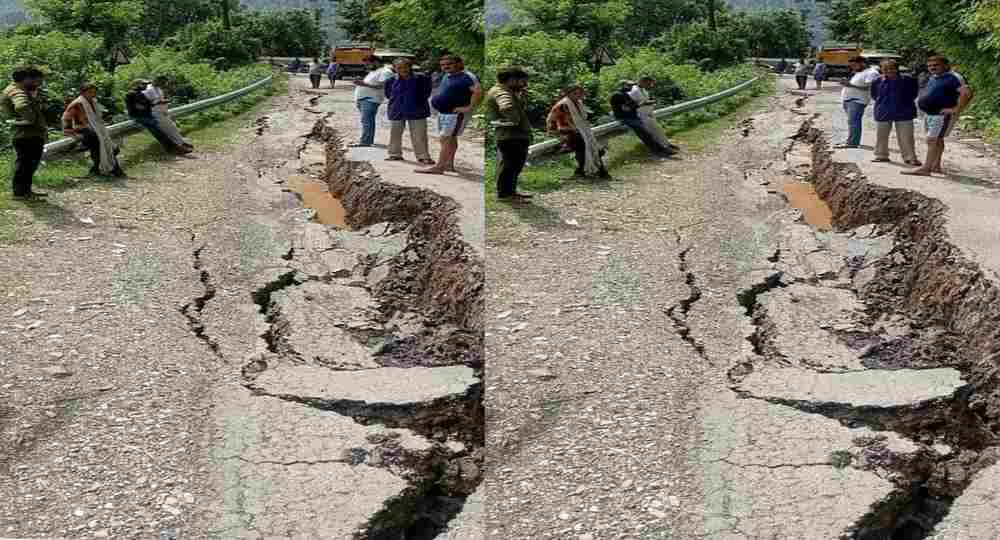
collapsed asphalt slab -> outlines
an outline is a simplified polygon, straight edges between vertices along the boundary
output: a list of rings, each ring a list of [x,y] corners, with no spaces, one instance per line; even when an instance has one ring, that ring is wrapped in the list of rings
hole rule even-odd
[[[220,503],[206,510],[201,520],[213,538],[417,538],[445,533],[479,483],[482,466],[482,261],[459,227],[460,204],[425,188],[396,185],[368,163],[349,159],[342,133],[328,125],[329,116],[302,105],[312,100],[308,92],[295,92],[286,111],[272,112],[256,143],[268,159],[261,159],[256,177],[246,187],[251,201],[250,222],[239,234],[241,280],[211,276],[222,298],[243,298],[227,309],[218,302],[207,301],[203,326],[206,336],[235,317],[245,317],[246,347],[219,337],[220,349],[235,372],[216,400],[211,462]],[[299,204],[293,182],[320,182],[344,209],[345,228],[315,223],[316,212]]]
[[[840,132],[831,96],[814,95],[816,115],[802,121],[780,177],[764,180],[780,183],[795,175],[812,182],[820,198],[831,207],[835,232],[822,233],[802,224],[783,224],[784,229],[799,227],[801,231],[784,237],[816,236],[816,240],[780,244],[761,280],[738,295],[754,326],[747,338],[753,352],[728,371],[733,390],[743,398],[781,406],[834,421],[854,433],[871,430],[880,437],[899,437],[911,447],[908,451],[886,446],[872,453],[879,465],[861,470],[883,470],[893,489],[880,495],[878,489],[855,494],[869,503],[838,533],[847,538],[991,538],[981,524],[983,513],[970,510],[985,496],[977,475],[989,475],[997,453],[995,357],[996,328],[993,301],[998,293],[988,258],[979,252],[996,246],[968,242],[984,224],[957,217],[968,188],[940,181],[931,191],[919,184],[898,185],[898,171],[866,163],[859,152],[830,152],[830,140]],[[824,520],[809,520],[810,539],[836,536],[832,523],[826,533],[811,528]],[[843,450],[841,467],[857,467],[860,462],[851,450]],[[804,260],[825,252],[821,265],[802,265]],[[835,447],[830,435],[812,433]],[[796,105],[808,110],[814,102],[801,100]],[[803,431],[792,428],[784,436]],[[807,151],[793,151],[800,144]],[[857,440],[871,441],[869,434]]]

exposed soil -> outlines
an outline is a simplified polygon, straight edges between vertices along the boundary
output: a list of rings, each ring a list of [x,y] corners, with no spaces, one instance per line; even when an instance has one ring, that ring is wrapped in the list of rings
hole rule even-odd
[[[883,409],[827,403],[774,399],[776,403],[838,420],[846,426],[896,432],[920,444],[923,450],[905,457],[884,450],[873,453],[881,456],[879,466],[893,472],[890,476],[897,489],[870,509],[842,538],[915,540],[927,538],[979,471],[995,463],[1000,455],[1000,390],[996,367],[1000,358],[1000,313],[997,284],[950,242],[944,226],[944,204],[912,191],[884,188],[868,182],[854,164],[833,162],[825,134],[806,120],[796,139],[812,150],[811,180],[821,201],[805,193],[806,203],[796,204],[797,197],[791,197],[793,206],[806,209],[806,222],[822,230],[825,220],[814,211],[827,204],[832,212],[830,223],[838,231],[847,233],[863,227],[878,226],[878,234],[888,234],[893,240],[892,252],[873,261],[853,261],[845,253],[842,271],[829,279],[855,279],[862,263],[874,267],[868,278],[852,288],[864,305],[867,327],[836,332],[846,345],[861,352],[866,368],[887,369],[951,367],[960,370],[969,384],[947,399],[903,407]],[[730,379],[737,382],[754,370],[754,363],[787,363],[771,338],[775,329],[767,311],[758,304],[758,296],[789,283],[778,271],[754,288],[740,292],[738,298],[756,327],[750,339],[758,359],[730,370]],[[904,319],[913,331],[891,339],[871,329],[879,321]],[[946,444],[944,452],[931,448]]]

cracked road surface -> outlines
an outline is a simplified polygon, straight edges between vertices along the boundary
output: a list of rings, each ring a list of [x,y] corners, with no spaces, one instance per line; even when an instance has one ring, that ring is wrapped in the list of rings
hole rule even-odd
[[[350,158],[342,140],[356,138],[355,127],[335,118],[356,116],[345,89],[318,93],[306,89],[305,79],[293,78],[289,95],[273,98],[225,152],[166,163],[153,176],[111,184],[95,184],[57,194],[20,242],[4,247],[4,311],[11,322],[1,330],[13,348],[0,361],[4,374],[0,415],[0,535],[82,538],[302,539],[444,538],[476,526],[482,461],[482,262],[476,242],[475,208],[419,185],[415,175]],[[344,203],[350,228],[336,229],[318,223],[287,186],[303,176],[323,184]],[[448,177],[467,191],[481,172],[481,145],[468,140],[460,165],[468,178]],[[94,215],[93,228],[75,218]]]
[[[995,505],[997,402],[994,314],[997,289],[989,271],[996,244],[986,240],[990,221],[977,222],[993,199],[985,156],[967,166],[960,150],[950,167],[978,182],[940,180],[917,191],[883,191],[882,186],[899,188],[896,171],[839,163],[863,157],[827,152],[827,142],[843,134],[835,94],[797,95],[783,79],[778,92],[704,154],[645,164],[639,173],[610,184],[571,184],[567,190],[536,197],[536,209],[497,212],[486,242],[491,273],[487,283],[487,533],[489,538],[651,539],[656,538],[769,539],[994,538],[1000,515]],[[786,185],[810,180],[834,212],[834,232],[815,230],[780,195]]]

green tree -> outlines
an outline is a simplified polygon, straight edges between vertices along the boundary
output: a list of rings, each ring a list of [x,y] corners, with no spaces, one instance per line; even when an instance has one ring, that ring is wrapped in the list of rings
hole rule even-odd
[[[240,13],[235,19],[236,28],[245,35],[253,36],[262,43],[264,54],[268,56],[323,56],[324,34],[312,11],[301,9],[290,9],[292,10],[248,11]]]
[[[64,31],[79,31],[102,37],[105,53],[117,45],[127,42],[130,37],[134,36],[142,20],[144,6],[140,0],[25,0],[26,7],[33,16],[39,18],[51,27],[58,28]]]
[[[481,71],[483,65],[485,34],[484,3],[480,0],[462,0],[458,2],[443,0],[396,0],[379,9],[374,16],[387,46],[409,49],[417,53],[431,54],[445,50],[461,55],[472,70]]]
[[[708,21],[699,21],[675,26],[672,30],[652,42],[652,46],[668,54],[674,63],[680,64],[690,62],[696,63],[703,69],[709,71],[740,63],[747,56],[748,46],[737,25],[728,20],[713,30]]]
[[[247,36],[238,28],[227,30],[222,22],[217,19],[189,25],[180,32],[174,42],[183,45],[182,53],[190,62],[222,60],[223,67],[246,64],[255,61],[261,46],[261,41],[255,37]]]
[[[168,1],[154,0],[144,0],[143,23],[137,29],[143,40],[148,43],[157,43],[174,34],[187,25],[215,17],[217,9],[212,0],[172,0]]]
[[[486,86],[494,84],[497,67],[520,64],[530,72],[530,83],[528,87],[528,113],[534,124],[540,127],[550,107],[556,100],[563,88],[572,83],[580,83],[594,90],[596,82],[585,60],[588,45],[586,39],[578,35],[561,33],[555,34],[540,31],[522,35],[503,34],[491,36],[487,44],[486,57],[486,71],[483,75],[483,81]]]
[[[337,5],[337,25],[347,33],[352,40],[369,41],[382,41],[381,27],[374,16],[375,12],[384,5],[381,0],[348,0]]]
[[[626,20],[633,12],[633,4],[627,0],[513,0],[510,5],[520,17],[519,25],[554,33],[559,32],[579,35],[587,40],[587,55],[592,57],[600,48],[612,45],[612,39]],[[592,67],[595,72],[600,71],[600,64],[595,62]]]
[[[699,0],[631,0],[631,12],[617,30],[615,38],[617,42],[623,45],[640,47],[647,46],[649,42],[676,25],[694,21],[703,17],[703,7],[698,4]]]
[[[827,28],[833,40],[841,40],[851,42],[863,41],[866,36],[866,10],[879,0],[832,0],[827,14]]]

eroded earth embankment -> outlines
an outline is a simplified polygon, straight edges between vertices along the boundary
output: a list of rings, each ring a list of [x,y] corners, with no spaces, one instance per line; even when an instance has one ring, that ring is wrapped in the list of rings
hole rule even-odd
[[[789,170],[812,182],[833,213],[834,232],[821,233],[801,223],[787,224],[776,252],[768,259],[773,265],[754,286],[740,292],[737,299],[753,322],[752,357],[729,370],[733,390],[745,399],[759,400],[832,419],[856,433],[848,449],[833,449],[823,465],[872,474],[872,484],[858,491],[881,496],[839,537],[856,539],[993,538],[1000,511],[989,490],[977,485],[977,478],[995,478],[1000,428],[1000,290],[997,282],[948,238],[944,203],[914,191],[884,187],[869,181],[855,164],[834,162],[826,134],[807,119],[788,153],[800,153],[799,168],[789,158]]]

